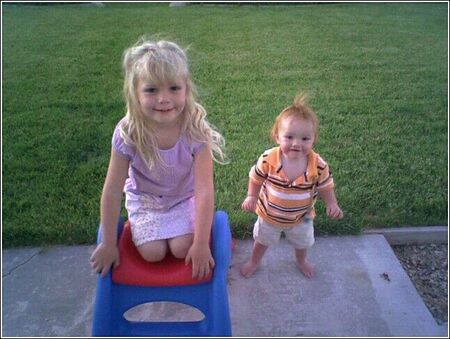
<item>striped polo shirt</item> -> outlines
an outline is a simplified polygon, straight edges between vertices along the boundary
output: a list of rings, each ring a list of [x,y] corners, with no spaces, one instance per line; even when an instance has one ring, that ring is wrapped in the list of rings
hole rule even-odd
[[[326,191],[334,188],[334,182],[327,163],[316,153],[312,151],[308,157],[308,164],[306,172],[291,182],[284,173],[281,161],[281,151],[280,147],[276,147],[267,150],[260,156],[257,162],[251,169],[249,173],[249,177],[252,182],[257,185],[262,185],[260,192],[256,210],[257,215],[273,225],[285,227],[293,226],[299,224],[304,216],[308,213],[313,219],[315,216],[314,205],[317,198],[318,192]]]

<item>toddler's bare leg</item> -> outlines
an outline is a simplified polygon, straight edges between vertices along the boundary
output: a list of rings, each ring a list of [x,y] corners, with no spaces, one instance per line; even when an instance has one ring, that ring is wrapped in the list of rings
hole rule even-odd
[[[252,255],[250,259],[241,267],[240,271],[243,276],[247,278],[248,278],[255,272],[258,267],[263,256],[268,247],[264,245],[263,245],[257,241],[255,241],[253,247]]]
[[[314,266],[306,260],[307,254],[307,249],[295,249],[296,263],[297,266],[302,273],[308,278],[310,278],[314,276],[315,272]]]

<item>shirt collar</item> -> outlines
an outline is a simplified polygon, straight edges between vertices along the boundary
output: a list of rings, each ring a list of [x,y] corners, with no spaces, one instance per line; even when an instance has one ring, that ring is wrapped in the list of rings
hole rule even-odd
[[[308,178],[309,180],[314,179],[318,177],[317,164],[318,166],[318,155],[312,149],[310,153],[308,156],[308,167],[307,172]],[[278,147],[274,147],[270,152],[266,160],[269,164],[270,165],[277,169],[277,171],[281,168],[282,164],[281,163],[281,149],[278,145]]]

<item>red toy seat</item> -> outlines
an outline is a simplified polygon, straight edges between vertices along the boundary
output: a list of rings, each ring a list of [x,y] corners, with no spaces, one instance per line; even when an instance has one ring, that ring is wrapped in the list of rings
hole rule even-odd
[[[117,284],[147,286],[167,286],[190,285],[197,284],[210,281],[212,277],[212,269],[206,278],[200,280],[192,277],[192,264],[185,265],[184,259],[178,259],[169,253],[162,261],[155,263],[148,262],[143,259],[137,250],[132,240],[130,224],[128,220],[125,224],[118,244],[120,256],[120,265],[112,271],[112,281]]]

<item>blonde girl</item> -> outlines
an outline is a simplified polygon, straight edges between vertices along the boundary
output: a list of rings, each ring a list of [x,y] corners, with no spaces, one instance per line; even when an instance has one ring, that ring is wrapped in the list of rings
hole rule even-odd
[[[116,226],[120,211],[123,191],[125,191],[125,204],[131,224],[132,238],[141,256],[149,262],[161,261],[169,251],[176,257],[185,259],[186,263],[192,263],[193,276],[200,279],[206,276],[214,265],[209,245],[210,232],[214,210],[213,161],[224,163],[224,138],[206,119],[206,111],[196,100],[196,91],[190,76],[186,54],[177,44],[167,41],[153,42],[144,38],[125,51],[123,56],[124,86],[123,90],[126,103],[126,115],[118,123],[113,134],[110,162],[101,198],[101,213],[102,243],[97,246],[90,259],[92,268],[104,276],[112,266],[117,266],[120,262],[116,241]]]

